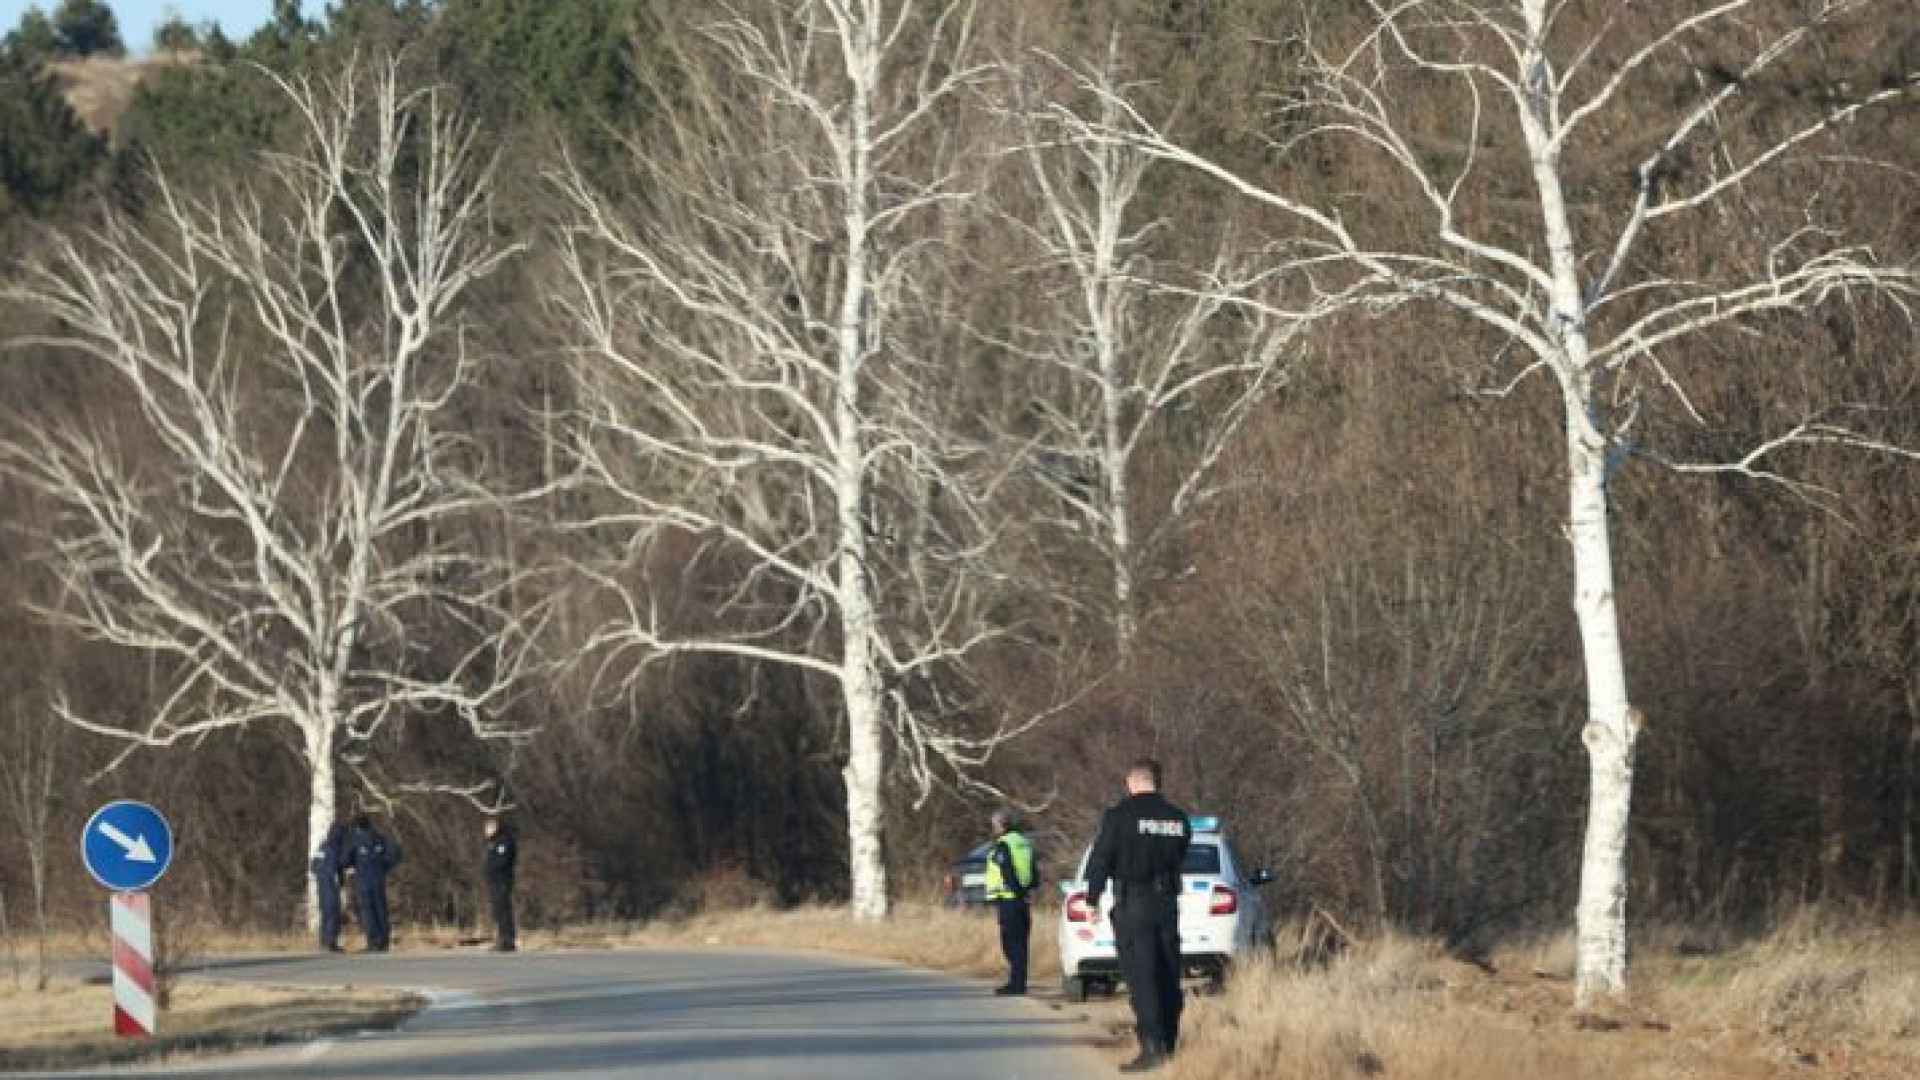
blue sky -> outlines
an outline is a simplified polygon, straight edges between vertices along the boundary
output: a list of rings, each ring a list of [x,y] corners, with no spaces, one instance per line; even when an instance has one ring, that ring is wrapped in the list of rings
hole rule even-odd
[[[237,42],[249,36],[270,18],[274,0],[105,0],[115,14],[124,41],[131,52],[144,52],[150,49],[153,29],[176,14],[196,27],[208,19],[217,22],[229,38]],[[60,0],[0,0],[0,33],[13,30],[28,7],[37,6],[50,15],[59,5]],[[324,8],[323,0],[307,0],[302,7],[310,18]]]

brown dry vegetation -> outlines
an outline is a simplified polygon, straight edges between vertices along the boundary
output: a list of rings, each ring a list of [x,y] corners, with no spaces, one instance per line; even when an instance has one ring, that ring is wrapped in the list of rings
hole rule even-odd
[[[73,110],[92,132],[101,133],[110,131],[126,108],[138,83],[161,68],[195,62],[197,58],[187,55],[162,54],[140,59],[120,59],[101,57],[63,60],[52,65],[56,81]]]
[[[1262,963],[1245,968],[1220,998],[1197,1000],[1189,1011],[1182,1053],[1169,1075],[1184,1080],[1287,1078],[1291,1080],[1344,1080],[1378,1075],[1433,1080],[1646,1080],[1826,1076],[1865,1080],[1897,1080],[1920,1072],[1920,924],[1839,922],[1808,915],[1753,943],[1717,949],[1688,934],[1667,930],[1639,953],[1633,998],[1603,1015],[1573,1014],[1570,940],[1499,953],[1483,964],[1464,963],[1427,942],[1390,935],[1368,941],[1320,968]]]
[[[160,1030],[152,1040],[129,1040],[112,1035],[112,987],[67,981],[56,982],[43,992],[28,992],[0,982],[0,1070],[73,1068],[193,1053],[208,1053],[310,1038],[326,1034],[393,1026],[419,1008],[419,998],[405,993],[355,988],[331,989],[245,986],[194,980],[177,985],[160,1021]]]

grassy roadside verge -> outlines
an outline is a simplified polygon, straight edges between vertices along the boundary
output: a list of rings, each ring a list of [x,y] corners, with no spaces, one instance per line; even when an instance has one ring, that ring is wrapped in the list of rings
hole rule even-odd
[[[1572,947],[1566,939],[1531,948],[1504,950],[1475,965],[1446,955],[1435,944],[1388,935],[1362,943],[1320,968],[1266,962],[1241,971],[1222,997],[1193,1001],[1170,1080],[1360,1080],[1379,1076],[1423,1080],[1672,1080],[1680,1078],[1899,1080],[1920,1076],[1920,921],[1822,920],[1794,919],[1761,940],[1728,944],[1672,931],[1647,934],[1637,949],[1629,999],[1585,1016],[1572,1011]]]
[[[338,1034],[392,1028],[423,1006],[419,997],[407,993],[368,989],[280,988],[238,985],[187,979],[174,988],[171,1005],[161,1016],[159,1033],[151,1039],[123,1039],[112,1034],[112,990],[109,986],[61,980],[38,992],[0,985],[0,1071],[80,1069],[201,1054],[223,1053]]]
[[[1577,1016],[1572,1007],[1572,948],[1569,938],[1502,950],[1474,964],[1448,954],[1435,943],[1389,933],[1372,935],[1318,964],[1288,962],[1286,955],[1242,966],[1221,995],[1190,997],[1181,1053],[1165,1075],[1170,1080],[1541,1080],[1817,1080],[1907,1080],[1920,1075],[1920,921],[1814,915],[1790,919],[1763,938],[1733,941],[1717,930],[1649,929],[1637,940],[1631,997],[1600,1012]],[[855,924],[841,907],[715,912],[635,927],[576,927],[555,937],[556,945],[603,946],[756,945],[827,950],[989,978],[1003,972],[991,915],[905,903],[882,925]],[[1040,998],[1057,997],[1058,966],[1051,912],[1036,912],[1032,980]],[[1102,1040],[1130,1051],[1131,1039],[1115,1037],[1127,1017],[1123,1001],[1074,1006]],[[1283,943],[1305,937],[1294,927],[1281,930]]]

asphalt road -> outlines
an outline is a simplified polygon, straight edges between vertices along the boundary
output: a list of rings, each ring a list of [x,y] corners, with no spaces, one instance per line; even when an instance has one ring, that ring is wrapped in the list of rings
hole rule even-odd
[[[1092,1030],[1075,1016],[1032,1000],[993,998],[983,983],[878,962],[803,952],[705,948],[666,950],[402,954],[233,959],[206,964],[205,977],[276,984],[390,986],[430,991],[436,1004],[397,1030],[256,1052],[201,1063],[62,1076],[612,1078],[731,1080],[766,1076],[792,1080],[1072,1080],[1111,1075],[1112,1065],[1089,1047]]]

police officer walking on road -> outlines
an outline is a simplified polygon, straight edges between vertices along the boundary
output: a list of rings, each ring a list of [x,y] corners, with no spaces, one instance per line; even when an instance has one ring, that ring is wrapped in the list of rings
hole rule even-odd
[[[1003,808],[993,811],[991,823],[995,838],[991,847],[985,871],[985,899],[996,908],[1001,947],[1009,965],[1007,982],[993,991],[998,996],[1017,996],[1026,994],[1031,923],[1031,892],[1036,878],[1032,844],[1023,834],[1011,810]]]
[[[390,936],[386,891],[386,876],[399,862],[399,848],[374,828],[365,814],[355,816],[352,829],[345,840],[344,859],[353,877],[355,897],[366,937],[367,952],[386,952],[390,946]]]
[[[513,952],[516,948],[516,935],[512,897],[517,855],[517,843],[512,825],[495,816],[489,816],[485,824],[485,848],[484,871],[489,891],[496,936],[492,951]]]
[[[1124,1073],[1148,1072],[1162,1066],[1176,1049],[1182,1007],[1178,907],[1184,858],[1192,835],[1187,813],[1160,795],[1161,768],[1157,760],[1141,759],[1133,763],[1126,776],[1128,795],[1105,813],[1087,864],[1088,906],[1097,913],[1103,893],[1111,881],[1115,895],[1112,920],[1121,975],[1128,986],[1139,1046],[1138,1056],[1119,1070]]]
[[[327,952],[341,952],[338,942],[341,918],[341,889],[343,874],[343,824],[334,821],[310,860],[310,871],[314,880],[314,892],[319,918],[318,943],[321,950]]]

